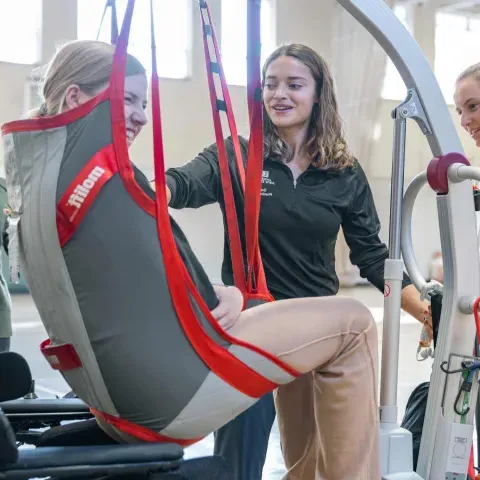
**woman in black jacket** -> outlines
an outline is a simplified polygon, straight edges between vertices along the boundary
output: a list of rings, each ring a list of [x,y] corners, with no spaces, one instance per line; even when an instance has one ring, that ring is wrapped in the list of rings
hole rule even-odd
[[[335,246],[340,226],[351,251],[351,262],[359,267],[361,276],[367,279],[382,292],[384,287],[384,264],[389,251],[379,237],[380,225],[369,184],[362,168],[350,152],[344,139],[332,78],[328,65],[316,52],[303,45],[293,44],[278,48],[267,60],[263,69],[264,129],[264,157],[259,225],[259,243],[269,290],[276,300],[293,298],[337,295],[339,284],[335,269]],[[318,449],[312,403],[312,383],[307,376],[275,391],[275,403],[288,479],[314,479],[317,463],[323,460],[317,456]],[[228,458],[238,480],[260,480],[274,414],[271,396],[267,397],[216,433],[216,452]],[[168,169],[167,174],[169,205],[173,208],[195,208],[218,202],[226,219],[216,145],[212,145],[183,167]],[[427,304],[423,302],[408,276],[404,275],[402,294],[402,308],[422,322],[429,317]],[[244,225],[243,193],[235,164],[232,141],[226,140],[239,224]],[[233,279],[228,240],[226,235],[221,278],[226,285],[233,285]],[[240,139],[244,162],[247,154],[247,140]]]

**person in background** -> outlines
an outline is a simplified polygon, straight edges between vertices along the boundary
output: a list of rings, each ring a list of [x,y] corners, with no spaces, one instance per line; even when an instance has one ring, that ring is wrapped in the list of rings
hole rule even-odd
[[[474,141],[477,147],[480,147],[480,63],[476,63],[465,69],[458,77],[455,84],[454,97],[454,101],[457,113],[460,117],[461,126],[465,129]]]
[[[264,157],[259,225],[259,243],[269,290],[276,300],[337,295],[339,283],[335,270],[335,246],[340,226],[351,251],[350,256],[352,263],[358,266],[362,277],[367,279],[382,293],[384,286],[384,264],[389,251],[379,237],[380,225],[369,184],[361,165],[349,150],[343,134],[332,75],[325,60],[306,45],[290,44],[277,48],[265,62],[262,73],[264,112]],[[283,455],[288,472],[285,478],[289,480],[313,480],[322,458],[319,454],[321,442],[316,429],[317,421],[313,406],[313,397],[322,393],[315,390],[311,375],[307,375],[275,391],[275,406],[272,395],[267,395],[251,408],[218,431],[215,436],[215,452],[227,458],[234,471],[234,480],[261,480],[271,429],[277,412]],[[225,225],[225,211],[216,144],[208,147],[193,160],[179,168],[170,168],[167,172],[167,199],[172,209],[195,208],[218,202],[222,210]],[[427,303],[420,301],[420,295],[405,274],[402,289],[402,308],[428,327],[431,321]],[[230,137],[226,142],[233,182],[239,225],[244,225],[243,193],[235,162],[232,142]],[[226,285],[234,285],[228,240],[226,235],[221,278]],[[248,141],[240,137],[242,158],[246,161]]]

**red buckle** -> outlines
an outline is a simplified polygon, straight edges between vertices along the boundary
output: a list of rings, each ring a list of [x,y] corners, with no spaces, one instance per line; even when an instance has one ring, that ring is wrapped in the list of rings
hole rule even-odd
[[[81,367],[82,365],[81,361],[73,345],[71,344],[64,344],[52,346],[50,345],[51,341],[48,339],[41,343],[40,348],[41,352],[54,370],[59,370],[63,371],[70,370]]]

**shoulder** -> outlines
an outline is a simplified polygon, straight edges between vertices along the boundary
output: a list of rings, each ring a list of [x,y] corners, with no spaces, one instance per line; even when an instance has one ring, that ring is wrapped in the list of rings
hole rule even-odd
[[[239,135],[238,137],[240,150],[244,163],[246,162],[248,155],[248,147],[249,141],[246,137]],[[234,144],[232,136],[227,136],[225,143],[228,156],[231,161],[235,159],[235,153]]]
[[[370,195],[370,186],[366,174],[359,161],[355,157],[353,164],[341,170],[340,172],[333,173],[329,174],[337,178],[334,182],[337,192],[343,192],[350,209],[359,202],[363,203],[367,201]]]
[[[343,178],[344,181],[354,184],[357,186],[368,185],[368,180],[364,171],[358,159],[354,158],[354,161],[352,165],[347,167],[340,172],[339,173],[340,178]]]
[[[328,176],[333,178],[342,183],[361,182],[366,181],[365,173],[358,160],[355,158],[352,165],[346,167],[341,170],[326,170],[325,172]]]
[[[248,137],[240,135],[238,135],[239,144],[242,151],[247,151],[248,149],[248,145],[249,141]],[[228,148],[229,148],[233,150],[233,138],[232,136],[228,136],[226,140],[227,149]]]

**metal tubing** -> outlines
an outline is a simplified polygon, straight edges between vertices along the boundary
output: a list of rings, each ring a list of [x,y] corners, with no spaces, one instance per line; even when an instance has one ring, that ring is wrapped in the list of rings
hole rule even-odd
[[[397,423],[397,394],[399,350],[401,303],[401,297],[403,273],[403,263],[401,259],[401,231],[405,160],[406,124],[406,118],[401,114],[402,106],[393,111],[394,125],[390,211],[389,247],[389,258],[385,263],[384,309],[382,351],[382,360],[380,394],[380,417],[382,423]]]
[[[389,258],[394,259],[401,259],[401,234],[402,210],[404,183],[405,157],[406,129],[406,119],[400,114],[399,109],[395,110],[394,117],[393,159],[392,164],[390,210],[389,250]]]

